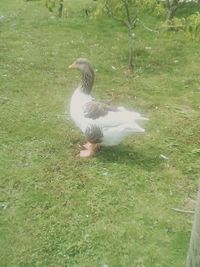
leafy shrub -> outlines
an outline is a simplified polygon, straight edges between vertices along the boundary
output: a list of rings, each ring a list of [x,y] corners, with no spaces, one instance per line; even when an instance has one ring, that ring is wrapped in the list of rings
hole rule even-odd
[[[166,8],[164,6],[163,2],[161,2],[153,0],[142,0],[141,3],[143,9],[151,12],[152,14],[152,12],[157,16],[162,16],[166,14]]]
[[[183,31],[184,33],[188,38],[188,39],[198,41],[200,40],[200,14],[199,12],[195,12],[197,13],[191,15],[186,18],[180,18],[174,17],[170,22],[170,30],[177,31]],[[169,29],[169,25],[167,21],[160,25],[162,30],[167,30]]]
[[[185,18],[180,18],[174,17],[171,21],[171,23],[173,30],[178,31],[182,30],[185,31],[186,22]]]
[[[184,18],[179,18],[175,17],[169,21],[167,19],[165,22],[161,23],[160,29],[164,31],[168,31],[168,30],[176,32],[174,31],[184,31],[185,33],[186,23],[186,22]]]

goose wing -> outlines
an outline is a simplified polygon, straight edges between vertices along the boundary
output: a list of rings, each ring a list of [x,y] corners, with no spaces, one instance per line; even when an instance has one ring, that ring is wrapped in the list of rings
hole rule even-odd
[[[111,111],[113,112],[117,112],[119,111],[118,108],[112,106],[104,102],[92,100],[84,105],[84,114],[85,118],[87,118],[95,120],[105,116]]]

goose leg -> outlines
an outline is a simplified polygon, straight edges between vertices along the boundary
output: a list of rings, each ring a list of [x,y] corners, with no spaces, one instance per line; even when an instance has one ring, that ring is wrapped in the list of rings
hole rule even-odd
[[[82,146],[88,150],[91,148],[92,144],[89,142],[88,142]]]
[[[98,151],[96,150],[99,150],[100,146],[99,144],[93,144],[88,142],[83,146],[87,149],[83,150],[81,150],[80,153],[80,157],[90,157],[94,155],[96,155],[94,154]]]

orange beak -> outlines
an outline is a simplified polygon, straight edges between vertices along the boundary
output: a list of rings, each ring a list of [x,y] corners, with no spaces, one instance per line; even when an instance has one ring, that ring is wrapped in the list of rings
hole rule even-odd
[[[68,68],[69,69],[76,68],[76,66],[74,62],[73,64],[69,65]]]

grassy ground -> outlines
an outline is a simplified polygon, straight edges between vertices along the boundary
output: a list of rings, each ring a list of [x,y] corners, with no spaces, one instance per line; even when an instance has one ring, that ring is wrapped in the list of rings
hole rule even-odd
[[[152,33],[139,26],[136,32],[135,57],[135,74],[133,78],[126,75],[126,33],[122,27],[109,20],[96,21],[86,18],[80,9],[90,1],[77,1],[77,7],[72,0],[67,2],[68,8],[65,12],[65,18],[59,20],[50,15],[41,2],[35,1],[8,0],[0,2],[0,29],[1,39],[0,46],[1,68],[0,72],[1,132],[0,168],[1,178],[1,213],[0,266],[68,266],[85,267],[102,266],[106,264],[110,267],[183,267],[186,258],[192,219],[191,215],[176,213],[172,208],[183,208],[188,199],[195,197],[200,163],[199,157],[200,65],[199,43],[187,41],[181,33]],[[94,94],[99,98],[107,99],[114,95],[114,104],[121,104],[145,113],[150,119],[145,135],[128,138],[123,144],[111,149],[103,149],[94,159],[82,160],[76,157],[84,138],[69,119],[68,113],[69,99],[79,79],[79,72],[67,72],[67,66],[80,56],[88,57],[94,64],[97,70]],[[149,16],[150,27],[155,27],[158,22]],[[169,160],[160,159],[160,154],[167,156]],[[78,16],[75,9],[79,10]]]

